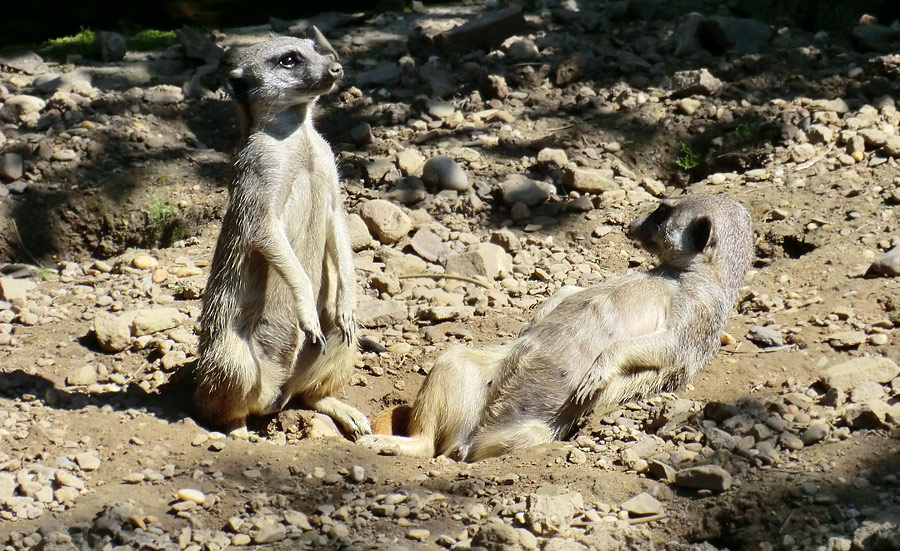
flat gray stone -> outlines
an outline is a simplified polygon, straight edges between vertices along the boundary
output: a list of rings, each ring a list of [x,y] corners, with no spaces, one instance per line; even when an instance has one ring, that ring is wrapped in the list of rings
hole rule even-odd
[[[718,491],[724,491],[730,489],[732,482],[732,475],[722,467],[715,465],[705,465],[679,470],[676,474],[675,484],[680,487]]]

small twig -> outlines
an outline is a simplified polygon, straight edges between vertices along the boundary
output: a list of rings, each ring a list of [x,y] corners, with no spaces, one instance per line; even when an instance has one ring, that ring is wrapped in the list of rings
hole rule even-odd
[[[17,239],[22,249],[31,260],[41,269],[46,269],[30,252],[25,245],[18,231],[16,221],[10,217],[10,222],[15,233]]]
[[[494,287],[473,278],[463,276],[447,274],[435,274],[421,273],[419,274],[407,274],[398,276],[398,279],[427,278],[436,280],[441,279],[447,279],[463,281],[480,286],[486,289],[494,290]]]
[[[668,518],[668,516],[664,513],[661,513],[652,515],[627,520],[629,524],[632,525],[647,523]]]
[[[781,527],[779,531],[779,533],[783,533],[789,522],[790,522],[795,511],[795,509],[791,509],[787,517]]]
[[[547,132],[552,133],[553,133],[571,128],[575,126],[575,122],[570,124],[559,127],[548,129]]]

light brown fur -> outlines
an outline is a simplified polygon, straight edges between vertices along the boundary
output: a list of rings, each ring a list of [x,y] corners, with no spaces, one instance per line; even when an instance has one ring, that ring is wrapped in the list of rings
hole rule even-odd
[[[194,402],[201,415],[214,425],[228,429],[242,428],[248,415],[272,413],[282,408],[294,397],[299,397],[306,405],[333,418],[352,437],[371,432],[364,414],[334,398],[348,380],[357,357],[355,309],[355,273],[337,172],[330,147],[312,125],[312,108],[318,96],[328,92],[343,73],[340,64],[315,52],[312,41],[282,37],[247,48],[237,56],[228,82],[247,134],[236,164],[237,174],[229,189],[229,202],[215,250],[203,299]]]
[[[581,420],[598,406],[607,407],[685,385],[709,360],[718,348],[720,335],[750,263],[752,252],[752,224],[745,209],[724,195],[689,195],[663,201],[657,210],[632,222],[628,234],[661,260],[653,270],[620,276],[589,288],[565,287],[551,297],[512,343],[473,350],[455,346],[440,356],[421,387],[409,414],[408,436],[369,435],[359,441],[365,446],[417,457],[446,455],[470,462],[574,435]]]

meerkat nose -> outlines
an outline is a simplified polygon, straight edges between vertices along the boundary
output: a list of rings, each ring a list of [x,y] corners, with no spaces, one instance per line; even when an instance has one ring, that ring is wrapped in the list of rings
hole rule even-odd
[[[335,79],[341,78],[343,74],[343,69],[340,63],[334,62],[328,67],[328,72],[331,77]]]

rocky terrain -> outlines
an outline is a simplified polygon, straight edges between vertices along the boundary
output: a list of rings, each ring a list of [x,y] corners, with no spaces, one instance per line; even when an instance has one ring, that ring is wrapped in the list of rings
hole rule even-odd
[[[0,543],[4,550],[132,549],[213,550],[252,545],[275,549],[698,550],[900,550],[900,120],[900,25],[835,1],[808,17],[764,2],[561,1],[506,6],[495,2],[411,7],[371,14],[334,14],[209,33],[182,29],[176,46],[144,53],[125,50],[121,35],[99,34],[97,57],[43,58],[31,51],[0,55],[0,372]],[[194,353],[200,301],[226,197],[238,127],[221,84],[227,51],[279,33],[306,34],[315,24],[339,52],[348,77],[319,104],[318,125],[332,142],[342,173],[356,256],[363,333],[388,350],[363,355],[344,398],[368,414],[411,400],[438,353],[455,343],[492,343],[512,339],[538,305],[563,284],[588,285],[651,262],[624,237],[623,226],[663,197],[688,192],[726,193],[748,207],[756,224],[756,257],[717,357],[687,389],[595,413],[576,438],[473,464],[377,455],[342,438],[328,419],[297,408],[254,421],[249,440],[211,432],[191,418],[188,369]]]

